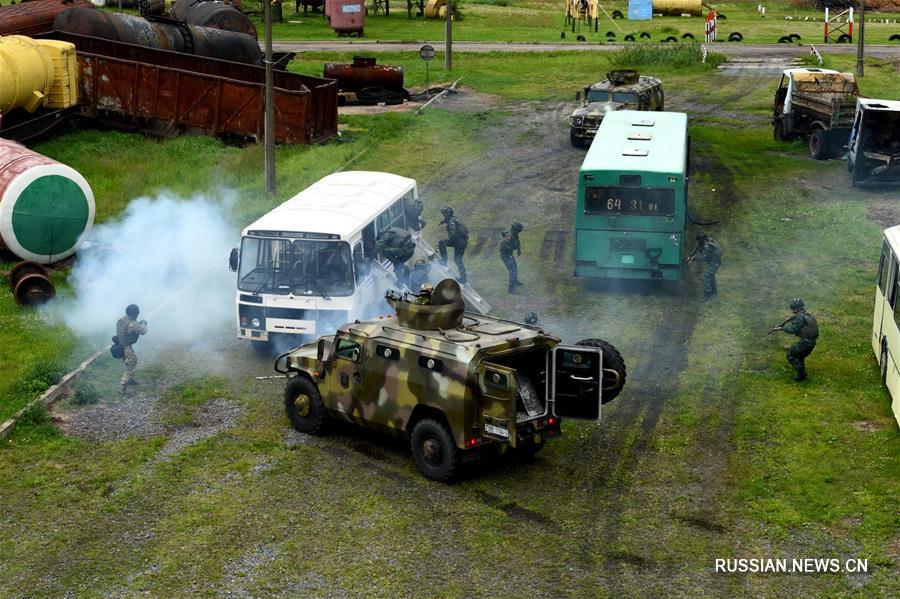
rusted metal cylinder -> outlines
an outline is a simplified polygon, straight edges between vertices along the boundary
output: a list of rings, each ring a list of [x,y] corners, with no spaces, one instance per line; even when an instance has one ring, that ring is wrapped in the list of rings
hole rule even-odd
[[[23,261],[14,265],[7,276],[10,288],[13,292],[21,279],[28,275],[35,274],[40,274],[45,277],[49,277],[48,271],[44,266],[33,261]]]
[[[394,65],[377,65],[375,58],[355,56],[352,64],[332,63],[326,63],[324,67],[324,77],[338,80],[338,86],[341,91],[358,91],[368,88],[403,89],[404,73],[402,67]]]
[[[36,273],[26,275],[18,281],[13,291],[13,295],[16,302],[20,305],[35,305],[43,303],[51,299],[55,296],[55,287],[49,278],[43,274]]]
[[[216,0],[209,1],[205,0],[177,0],[171,11],[171,16],[175,19],[193,25],[243,33],[257,39],[258,35],[256,28],[247,16],[232,4]]]
[[[96,37],[154,48],[231,61],[258,65],[262,63],[262,53],[256,39],[243,33],[190,25],[169,19],[155,18],[151,20],[120,14],[72,9],[62,12],[53,22],[54,29],[64,32]]]
[[[86,180],[75,170],[8,140],[0,139],[0,248],[5,248],[18,257],[42,264],[57,262],[73,254],[87,238],[93,225],[95,204],[92,191]]]
[[[30,36],[51,31],[54,19],[63,11],[70,8],[88,9],[93,10],[94,6],[87,0],[31,0],[26,2],[20,2],[14,5],[0,7],[0,36],[13,34]]]

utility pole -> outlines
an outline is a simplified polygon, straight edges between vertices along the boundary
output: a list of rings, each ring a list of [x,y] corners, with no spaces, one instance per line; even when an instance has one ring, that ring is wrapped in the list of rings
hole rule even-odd
[[[445,40],[445,70],[449,71],[452,70],[452,22],[453,0],[446,0]]]
[[[860,0],[859,22],[857,46],[857,64],[856,73],[858,79],[864,76],[864,35],[865,13],[865,0]]]
[[[273,82],[272,31],[272,0],[263,0],[264,8],[265,48],[265,101],[264,134],[265,176],[266,192],[270,195],[274,195],[276,189],[275,184],[275,136],[274,113]]]

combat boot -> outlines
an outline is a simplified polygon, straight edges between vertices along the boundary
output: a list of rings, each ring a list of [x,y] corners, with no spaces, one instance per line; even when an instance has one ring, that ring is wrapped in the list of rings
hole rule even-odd
[[[516,284],[511,282],[508,286],[508,293],[511,294],[515,294],[517,293],[516,288]]]
[[[707,302],[711,299],[712,295],[711,293],[704,293],[703,297],[701,301],[703,302]]]
[[[807,374],[805,368],[801,368],[801,369],[797,371],[797,373],[795,377],[795,381],[802,381],[806,379],[807,378]]]

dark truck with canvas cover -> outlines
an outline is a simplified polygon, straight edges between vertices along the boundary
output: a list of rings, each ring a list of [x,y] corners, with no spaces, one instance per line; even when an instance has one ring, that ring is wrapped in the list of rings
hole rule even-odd
[[[607,78],[600,82],[585,87],[583,101],[580,91],[576,95],[576,100],[581,101],[581,105],[575,109],[569,118],[570,128],[570,142],[575,147],[586,147],[591,144],[604,117],[608,112],[620,110],[663,111],[664,107],[664,95],[661,81],[657,77],[641,76],[636,70],[615,70],[607,73]]]
[[[445,481],[453,476],[459,464],[492,452],[512,450],[535,454],[548,439],[561,435],[560,418],[600,420],[601,405],[617,397],[626,382],[625,362],[613,346],[599,339],[587,339],[569,347],[539,328],[466,311],[457,281],[445,278],[430,294],[386,294],[396,313],[368,321],[356,321],[342,326],[336,333],[277,357],[274,368],[288,377],[284,395],[286,411],[295,429],[312,435],[321,432],[330,419],[341,420],[407,438],[417,467],[428,478]]]
[[[900,101],[859,98],[857,105],[856,115],[849,140],[848,169],[852,174],[852,185],[884,184],[893,185],[900,185]]]
[[[809,151],[812,158],[822,160],[842,154],[853,122],[856,102],[859,91],[853,74],[815,68],[798,68],[784,70],[774,100],[773,135],[777,141],[788,141],[800,136],[809,136]]]

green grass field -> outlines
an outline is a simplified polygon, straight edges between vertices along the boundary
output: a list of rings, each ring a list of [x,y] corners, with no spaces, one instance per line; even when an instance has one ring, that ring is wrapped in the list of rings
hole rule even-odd
[[[156,142],[140,136],[103,131],[72,131],[34,147],[84,173],[102,202],[98,220],[114,220],[132,198],[169,189],[185,196],[227,188],[239,191],[235,220],[244,223],[343,165],[416,177],[426,204],[427,238],[436,240],[437,211],[445,202],[457,207],[474,235],[514,220],[524,221],[523,295],[507,296],[503,268],[490,249],[468,256],[469,277],[502,316],[516,318],[531,308],[568,336],[603,336],[618,345],[628,363],[629,382],[623,395],[607,407],[601,425],[565,422],[564,437],[530,463],[504,459],[477,466],[455,486],[436,485],[417,475],[404,443],[346,428],[321,439],[290,434],[276,383],[253,381],[253,375],[270,373],[271,364],[223,332],[212,345],[229,366],[225,371],[200,372],[180,350],[140,366],[147,393],[156,393],[166,434],[95,441],[64,435],[36,413],[0,445],[0,556],[0,595],[44,595],[454,596],[897,596],[900,592],[899,436],[869,343],[874,275],[883,224],[874,220],[875,212],[898,216],[895,191],[852,190],[842,161],[811,162],[802,143],[778,144],[768,123],[775,80],[723,76],[700,67],[646,69],[664,77],[668,102],[688,109],[696,171],[690,187],[694,212],[721,221],[709,231],[727,249],[716,301],[700,306],[693,273],[672,293],[614,293],[568,276],[571,236],[560,264],[540,256],[545,232],[570,229],[573,181],[582,155],[568,146],[565,120],[575,92],[607,71],[611,57],[564,53],[512,55],[460,55],[452,75],[434,69],[432,81],[460,78],[477,108],[341,117],[344,140],[310,148],[278,148],[278,197],[262,195],[261,148],[237,148],[199,137]],[[47,329],[34,311],[16,308],[5,285],[0,292],[0,419],[45,387],[55,370],[89,354],[66,329]],[[822,337],[808,364],[812,379],[798,386],[784,357],[785,336],[763,336],[801,294],[822,324]],[[716,574],[715,558],[867,558],[869,574]],[[228,401],[241,415],[214,434],[173,450],[172,439],[203,426],[203,405]],[[862,93],[894,97],[900,92],[893,62],[869,61]],[[120,366],[106,359],[91,371],[104,407],[123,405],[114,392]],[[309,73],[343,54],[303,54],[291,68]],[[408,86],[423,76],[419,62],[398,54],[383,59],[406,67]],[[849,69],[853,59],[838,57],[825,65]],[[65,270],[54,275],[65,293]]]
[[[559,0],[467,0],[462,3],[463,18],[453,24],[453,39],[460,41],[534,42],[554,42],[577,43],[576,36],[583,35],[588,43],[621,42],[626,34],[633,34],[639,42],[659,42],[671,35],[681,39],[686,32],[702,42],[704,31],[704,17],[661,16],[648,21],[614,20],[601,13],[595,28],[579,21],[573,33],[571,24],[564,24],[564,3]],[[786,2],[765,3],[767,10],[765,18],[756,13],[759,2],[743,1],[710,4],[727,17],[718,21],[718,38],[724,41],[732,31],[742,32],[744,43],[776,43],[781,36],[798,33],[803,44],[822,43],[824,11],[806,8],[797,8]],[[443,40],[445,23],[435,20],[408,17],[405,3],[392,4],[390,17],[370,12],[365,18],[365,40],[430,41]],[[332,40],[338,38],[321,13],[311,12],[295,16],[293,2],[284,5],[284,22],[273,24],[273,38],[279,40]],[[898,43],[887,41],[891,34],[900,33],[900,25],[893,23],[871,22],[866,24],[867,42],[875,44]],[[627,16],[627,2],[617,0],[601,5],[610,14],[617,9]],[[868,19],[894,21],[898,14],[868,12]],[[259,31],[264,31],[258,16],[255,20]],[[650,39],[640,38],[642,32],[650,33]],[[252,2],[245,2],[246,10],[252,10]],[[615,34],[614,38],[606,36],[609,31]]]

